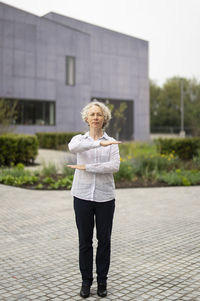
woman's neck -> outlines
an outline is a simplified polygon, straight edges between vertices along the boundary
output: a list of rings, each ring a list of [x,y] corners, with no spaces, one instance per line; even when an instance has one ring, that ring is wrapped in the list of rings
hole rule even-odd
[[[103,130],[101,129],[96,129],[90,128],[90,131],[89,132],[91,137],[95,140],[97,140],[103,136]]]

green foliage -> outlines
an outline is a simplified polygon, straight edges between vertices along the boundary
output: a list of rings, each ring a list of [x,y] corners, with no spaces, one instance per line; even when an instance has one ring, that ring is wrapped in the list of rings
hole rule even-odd
[[[193,185],[200,184],[200,171],[196,170],[184,170],[176,169],[178,170],[168,172],[164,172],[161,174],[157,176],[157,179],[166,183],[169,185],[176,186],[180,185],[181,186],[188,186]]]
[[[181,163],[180,161],[173,153],[169,154],[158,154],[157,149],[155,143],[135,143],[129,142],[131,143],[124,143],[119,145],[120,149],[121,161],[120,168],[119,172],[115,174],[115,181],[126,180],[131,180],[134,178],[140,178],[147,179],[156,178],[157,174],[165,170],[170,170],[178,167]]]
[[[41,184],[39,184],[34,188],[39,189],[43,189],[44,185],[43,187],[43,184],[39,183]]]
[[[24,169],[23,164],[18,164],[16,167],[8,169],[9,168],[0,170],[0,183],[8,185],[17,186],[22,186],[28,184],[32,185],[38,181],[38,177],[34,175],[32,175],[30,171]]]
[[[122,150],[124,157],[121,157],[121,162],[119,171],[114,174],[115,182],[126,181],[133,181],[135,180],[145,182],[150,180],[155,183],[158,181],[166,183],[169,185],[182,185],[186,186],[200,184],[200,150],[192,160],[188,161],[182,161],[173,152],[169,154],[160,154],[156,153],[155,145],[151,144],[138,144],[128,143]],[[57,174],[57,167],[53,164],[45,165],[42,170],[39,170],[32,172],[25,169],[23,164],[19,163],[15,167],[9,168],[4,168],[0,170],[0,183],[17,186],[30,186],[36,189],[47,189],[51,190],[58,189],[70,189],[72,185],[74,171],[66,166],[62,169],[66,171],[61,174]]]
[[[62,170],[62,174],[67,177],[68,176],[73,176],[74,174],[74,170],[66,166],[63,166]]]
[[[144,155],[144,156],[151,155],[155,155],[157,152],[156,144],[154,143],[149,143],[131,142],[127,142],[125,143],[119,144],[119,148],[121,157],[125,158],[130,159],[133,157],[141,156]]]
[[[43,183],[46,184],[50,184],[54,183],[54,181],[51,177],[47,177],[43,179]]]
[[[150,80],[150,93],[151,125],[151,132],[159,132],[168,133],[172,132],[177,133],[180,131],[180,122],[181,124],[180,115],[180,106],[181,90],[180,85],[182,80],[184,89],[183,93],[184,103],[184,128],[188,134],[192,134],[194,136],[200,136],[200,122],[199,124],[200,116],[200,84],[197,80],[193,79],[182,79],[178,77],[174,77],[167,80],[163,86],[164,87],[160,87],[154,82]]]
[[[119,171],[118,172],[114,174],[115,181],[128,180],[132,180],[134,175],[133,172],[133,165],[129,163],[131,162],[129,161],[122,162],[124,161],[122,161],[120,165]]]
[[[68,144],[74,135],[80,134],[80,132],[56,133],[58,132],[40,132],[35,134],[38,136],[39,146],[40,148],[49,149],[53,149],[57,150],[62,149],[66,149]]]
[[[26,135],[8,134],[4,134],[0,136],[0,166],[11,166],[12,164],[16,164],[20,162],[27,164],[32,163],[33,163],[37,155],[38,151],[38,141],[36,136],[32,135]]]
[[[41,171],[40,174],[36,175],[36,172],[32,172],[25,169],[24,168],[23,164],[19,163],[21,164],[19,164],[13,168],[5,168],[0,170],[0,183],[7,185],[16,186],[31,186],[35,185],[34,187],[37,189],[70,189],[72,185],[73,177],[73,175],[63,176],[65,175],[60,175],[60,179],[56,180],[55,179],[55,173],[50,176],[46,176],[44,179]],[[53,170],[52,165],[50,170],[52,171]],[[55,167],[54,165],[54,169],[55,171]]]
[[[0,99],[0,134],[1,134],[12,131],[14,128],[11,129],[10,125],[14,124],[17,117],[17,101],[13,102],[4,99]]]
[[[200,138],[189,138],[179,139],[181,138],[175,139],[161,139],[161,138],[156,141],[158,151],[162,154],[166,154],[173,153],[177,156],[182,160],[189,160],[198,155],[198,152],[200,148]]]
[[[51,189],[57,189],[62,188],[71,189],[73,180],[73,176],[67,176],[69,177],[65,177],[59,180],[53,184],[50,185]]]
[[[200,149],[198,149],[197,153],[194,157],[193,155],[193,162],[200,170]]]
[[[44,163],[41,171],[41,175],[45,177],[48,177],[53,176],[57,174],[57,169],[55,165],[56,164],[50,163],[46,164]]]
[[[113,114],[114,121],[113,124],[113,132],[114,132],[116,137],[118,137],[121,131],[123,123],[124,123],[126,119],[125,114],[124,114],[127,108],[127,104],[125,102],[121,102],[118,108],[115,108]]]
[[[149,179],[150,178],[155,178],[157,174],[163,171],[164,170],[168,170],[173,169],[176,165],[177,167],[179,162],[176,157],[173,156],[173,154],[168,155],[170,156],[160,155],[151,156],[147,157],[141,156],[133,160],[133,170],[136,176]]]

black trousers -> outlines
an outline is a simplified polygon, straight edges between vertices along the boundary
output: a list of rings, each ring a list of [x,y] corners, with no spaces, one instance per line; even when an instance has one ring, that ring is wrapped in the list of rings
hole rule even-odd
[[[111,243],[111,237],[113,218],[115,206],[115,199],[107,202],[96,202],[83,200],[78,198],[74,197],[74,208],[75,212],[76,224],[78,229],[79,239],[79,265],[82,277],[82,283],[85,284],[91,285],[93,280],[93,233],[95,222],[96,224],[96,232],[98,243],[96,255],[96,263],[97,283],[106,283],[110,263]]]

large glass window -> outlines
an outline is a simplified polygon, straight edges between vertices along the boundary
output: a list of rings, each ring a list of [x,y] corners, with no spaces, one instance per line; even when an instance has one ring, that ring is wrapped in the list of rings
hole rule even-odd
[[[134,111],[134,101],[132,100],[115,99],[94,97],[90,100],[97,100],[104,103],[111,109],[112,113],[112,118],[106,131],[109,135],[114,137],[118,140],[131,140],[133,139],[134,131],[133,125]]]
[[[75,57],[71,56],[66,56],[66,85],[74,86],[75,84]]]
[[[55,102],[53,101],[44,101],[24,100],[18,100],[17,111],[18,111],[17,115],[16,124],[27,125],[55,125]]]

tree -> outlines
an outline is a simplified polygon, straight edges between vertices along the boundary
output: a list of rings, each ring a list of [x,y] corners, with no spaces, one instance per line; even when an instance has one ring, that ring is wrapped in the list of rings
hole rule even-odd
[[[160,126],[161,126],[160,114],[160,110],[162,103],[161,105],[160,99],[161,89],[154,81],[150,80],[150,106],[151,124],[151,131],[154,131],[154,129]]]
[[[119,106],[114,106],[113,104],[109,103],[107,104],[111,111],[113,116],[112,129],[113,136],[115,136],[118,141],[120,134],[120,133],[124,124],[125,120],[126,122],[125,112],[127,108],[127,104],[124,102],[120,102]]]
[[[162,87],[157,86],[155,82],[151,81],[150,84],[151,115],[151,132],[179,132],[180,130],[181,117],[180,116],[180,106],[181,90],[180,85],[183,80],[183,87],[184,109],[184,128],[188,134],[199,135],[200,131],[200,84],[194,79],[183,79],[179,77],[174,77],[167,80]]]
[[[13,126],[11,129],[11,125],[14,124],[17,118],[17,103],[19,102],[15,101],[13,102],[8,100],[2,99],[0,99],[0,134],[2,134],[9,131],[13,131],[14,130]]]

